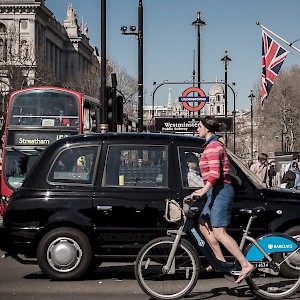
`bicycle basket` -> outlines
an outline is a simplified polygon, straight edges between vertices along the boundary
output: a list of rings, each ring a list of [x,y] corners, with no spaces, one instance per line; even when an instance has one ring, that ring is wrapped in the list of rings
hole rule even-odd
[[[182,219],[183,215],[183,211],[178,202],[172,199],[166,199],[166,200],[165,219],[169,222],[178,222]]]

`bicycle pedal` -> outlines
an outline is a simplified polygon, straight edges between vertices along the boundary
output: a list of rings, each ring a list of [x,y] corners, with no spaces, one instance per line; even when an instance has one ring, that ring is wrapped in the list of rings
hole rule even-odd
[[[234,276],[230,275],[226,275],[228,274],[224,275],[224,278],[229,281],[231,282],[235,282],[235,280],[236,280]]]

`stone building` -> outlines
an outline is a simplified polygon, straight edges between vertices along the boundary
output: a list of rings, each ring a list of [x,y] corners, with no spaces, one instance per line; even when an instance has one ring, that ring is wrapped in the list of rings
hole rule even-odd
[[[209,115],[220,116],[224,116],[225,114],[225,94],[223,86],[217,82],[213,85],[212,85],[209,91],[208,98],[209,96],[209,101],[206,106],[206,114]]]
[[[84,31],[78,23],[77,13],[71,3],[66,9],[66,16],[63,25],[58,22],[53,14],[46,6],[45,0],[0,0],[0,86],[1,92],[8,91],[15,88],[8,73],[11,67],[22,69],[22,73],[27,81],[25,85],[43,85],[43,82],[38,82],[36,71],[40,64],[44,64],[44,69],[48,69],[58,83],[65,82],[70,82],[79,74],[92,67],[100,68],[100,59],[98,53],[98,49],[94,46],[90,45],[89,41],[87,23],[84,27]]]

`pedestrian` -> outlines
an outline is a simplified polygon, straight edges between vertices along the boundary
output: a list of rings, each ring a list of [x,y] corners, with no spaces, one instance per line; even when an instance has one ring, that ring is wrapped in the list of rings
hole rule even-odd
[[[258,161],[250,166],[250,170],[256,175],[264,186],[267,187],[268,183],[267,176],[268,176],[267,171],[268,162],[267,161],[268,155],[264,153],[260,153],[258,156]]]
[[[267,173],[268,183],[268,187],[280,187],[281,183],[281,178],[280,173],[276,168],[276,162],[273,160],[272,159],[269,163],[269,167]]]
[[[211,247],[217,259],[226,262],[221,249],[220,243],[238,260],[242,268],[239,276],[235,282],[239,283],[252,274],[255,266],[248,262],[235,241],[227,232],[226,227],[230,224],[231,218],[231,208],[234,197],[234,190],[231,183],[230,176],[230,164],[224,144],[220,141],[216,133],[221,131],[227,127],[224,123],[220,123],[218,119],[212,116],[207,116],[200,120],[197,131],[200,137],[205,138],[204,151],[200,160],[200,169],[204,183],[204,187],[193,192],[192,197],[196,196],[203,197],[206,193],[207,197],[207,201],[200,216],[199,223],[199,228],[202,233]],[[211,271],[213,266],[209,266],[206,271]]]
[[[292,164],[291,168],[285,173],[282,179],[282,183],[286,183],[286,188],[291,189],[300,189],[300,174],[299,165],[295,160]]]
[[[199,159],[192,153],[188,153],[186,157],[187,165],[188,166],[187,181],[189,187],[195,187],[199,188],[204,186],[200,171],[199,166]]]
[[[296,153],[293,153],[292,156],[292,161],[287,165],[285,169],[285,173],[289,170],[291,169],[292,165],[293,162],[297,162],[299,166],[300,160],[300,154]]]

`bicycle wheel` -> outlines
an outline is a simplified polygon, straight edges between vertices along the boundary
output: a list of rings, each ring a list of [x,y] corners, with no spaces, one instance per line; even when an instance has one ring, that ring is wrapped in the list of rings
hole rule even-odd
[[[199,257],[193,246],[182,238],[177,248],[170,272],[167,273],[163,271],[163,267],[166,265],[168,257],[172,247],[174,238],[170,237],[163,237],[152,240],[142,248],[137,257],[135,265],[135,275],[138,283],[144,292],[151,297],[155,299],[180,299],[189,293],[194,287],[198,280],[200,261]]]
[[[287,277],[280,273],[280,269],[286,262],[276,260],[279,255],[271,254],[270,255],[278,268],[274,270],[265,258],[262,262],[257,263],[257,269],[253,272],[251,276],[246,279],[248,284],[254,293],[262,298],[267,299],[285,299],[293,295],[299,290],[300,286],[300,273],[293,278]]]

